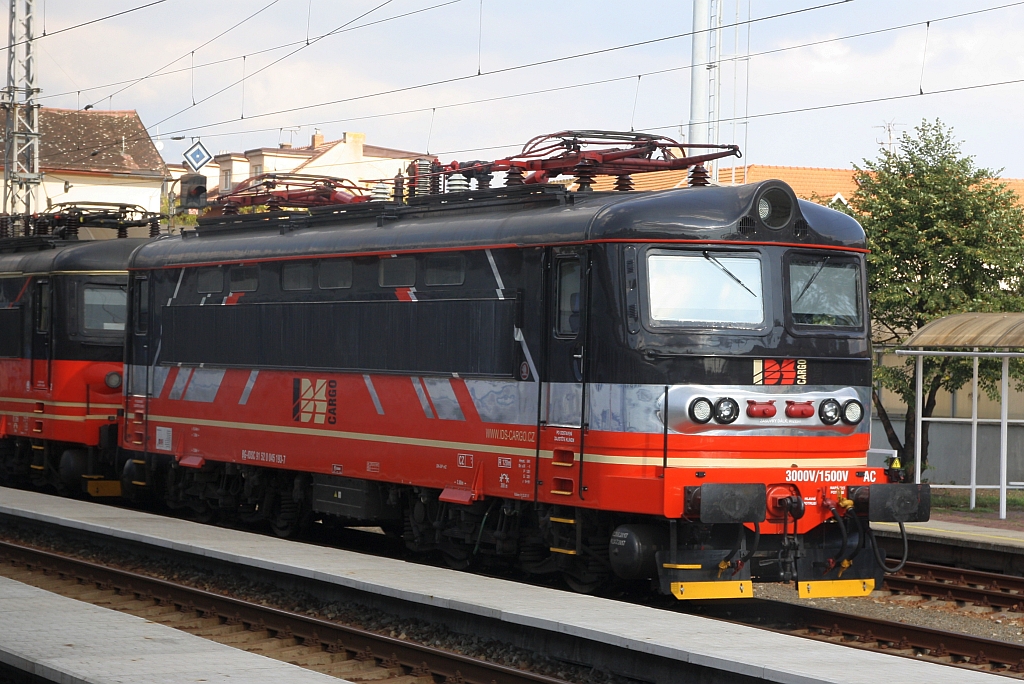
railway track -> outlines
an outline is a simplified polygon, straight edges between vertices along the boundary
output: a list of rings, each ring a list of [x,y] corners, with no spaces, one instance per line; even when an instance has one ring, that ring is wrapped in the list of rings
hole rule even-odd
[[[1017,612],[1024,612],[1024,577],[920,563],[907,563],[900,573],[886,577],[885,588],[898,593],[949,601],[953,601]]]
[[[822,609],[807,605],[757,599],[747,599],[740,601],[702,603],[696,607],[696,612],[703,615],[859,648],[884,651],[892,654],[1024,678],[1024,645],[978,637]]]
[[[562,680],[519,670],[390,637],[169,582],[7,542],[0,542],[0,574],[58,593],[146,617],[196,634],[354,681],[386,681],[395,684],[429,684],[439,682],[565,684]],[[673,604],[674,609],[814,639],[963,667],[1024,678],[1024,645],[831,611],[806,605],[754,599]],[[886,581],[892,591],[1010,609],[1024,603],[1024,578],[920,564],[908,563],[903,573]]]
[[[0,542],[0,575],[53,592],[162,623],[205,638],[355,682],[381,682],[397,684],[566,684],[563,680],[521,670],[309,616],[257,604],[160,579],[108,567],[7,542]]]
[[[817,639],[823,639],[856,647],[877,649],[896,654],[1024,678],[1024,644],[1018,644],[826,610],[807,605],[755,600],[726,605],[709,602],[698,607],[701,614],[762,626]],[[884,588],[896,593],[1009,611],[1024,611],[1024,577],[920,563],[908,562],[900,573],[886,576]]]

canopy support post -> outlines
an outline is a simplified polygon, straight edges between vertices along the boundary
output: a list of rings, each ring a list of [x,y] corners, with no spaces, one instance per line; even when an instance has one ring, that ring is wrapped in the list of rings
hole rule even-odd
[[[972,395],[971,436],[970,488],[970,510],[974,510],[976,506],[977,482],[977,448],[978,426],[978,395],[979,373],[979,359],[976,355],[973,360]],[[974,351],[979,351],[976,347]]]
[[[921,480],[922,433],[923,419],[922,392],[923,394],[923,355],[917,355],[916,360],[915,385],[915,442],[914,446],[915,476],[915,483],[920,484]]]
[[[1008,441],[1008,413],[1009,391],[1009,356],[1003,356],[1002,361],[1001,384],[1000,446],[1000,492],[999,517],[1002,521],[1006,519],[1007,498],[1007,463]]]

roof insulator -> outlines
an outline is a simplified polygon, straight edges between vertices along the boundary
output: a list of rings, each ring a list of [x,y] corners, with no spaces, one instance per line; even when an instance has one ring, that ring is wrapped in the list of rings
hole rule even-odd
[[[691,168],[688,180],[688,185],[692,187],[701,186],[706,186],[710,185],[710,177],[708,172],[702,164],[697,164]]]
[[[463,173],[454,173],[448,177],[447,184],[447,189],[448,193],[468,192],[470,188],[470,181]]]

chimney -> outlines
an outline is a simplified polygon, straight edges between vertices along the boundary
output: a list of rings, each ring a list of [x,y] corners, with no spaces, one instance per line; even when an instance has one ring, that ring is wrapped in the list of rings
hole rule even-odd
[[[324,137],[319,129],[315,129],[311,139],[311,147],[315,149],[324,144]]]
[[[282,149],[291,149],[293,144],[289,143],[282,142],[280,143],[279,144],[279,148]]]

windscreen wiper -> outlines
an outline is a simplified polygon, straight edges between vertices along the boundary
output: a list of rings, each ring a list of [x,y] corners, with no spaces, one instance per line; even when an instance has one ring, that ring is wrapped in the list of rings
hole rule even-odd
[[[757,295],[748,287],[735,275],[730,271],[719,261],[715,257],[711,256],[707,250],[703,250],[703,257],[715,265],[753,296],[757,299]]]
[[[830,258],[830,256],[825,256],[815,271],[799,293],[798,297],[794,300],[794,304],[800,300],[808,290],[811,285],[822,271],[827,262]]]

